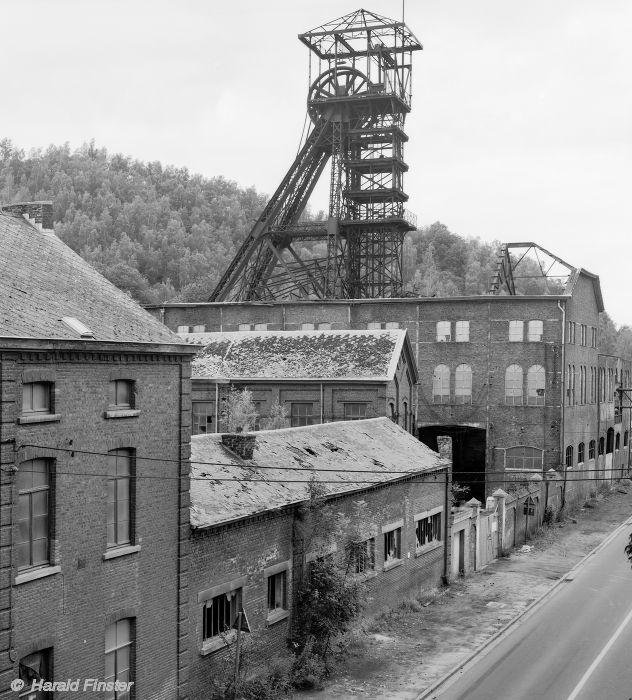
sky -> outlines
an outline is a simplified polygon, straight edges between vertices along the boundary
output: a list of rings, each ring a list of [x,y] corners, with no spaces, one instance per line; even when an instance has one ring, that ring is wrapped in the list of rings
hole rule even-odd
[[[425,49],[414,54],[412,111],[406,119],[407,206],[424,226],[439,220],[457,234],[507,242],[534,241],[572,264],[600,275],[606,309],[617,325],[632,324],[632,295],[629,282],[632,223],[632,2],[628,0],[404,0],[364,0],[364,8],[393,19],[404,19]],[[361,7],[357,0],[221,0],[55,0],[4,0],[0,70],[3,104],[0,114],[0,136],[27,150],[68,142],[73,149],[93,139],[98,146],[145,161],[163,161],[209,177],[220,176],[271,195],[296,155],[304,124],[309,83],[308,50],[296,36]],[[312,209],[326,208],[325,188],[318,187]]]

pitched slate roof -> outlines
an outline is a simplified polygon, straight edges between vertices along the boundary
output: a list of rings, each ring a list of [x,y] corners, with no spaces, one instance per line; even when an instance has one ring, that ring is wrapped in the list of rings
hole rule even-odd
[[[193,361],[193,378],[270,379],[285,380],[308,379],[357,379],[381,381],[392,379],[406,338],[406,331],[402,329],[387,330],[244,331],[218,333],[193,333],[181,335],[186,341],[204,345]]]
[[[409,475],[444,468],[448,465],[439,455],[387,418],[380,418],[256,432],[256,445],[252,460],[243,460],[221,444],[222,436],[217,434],[195,435],[191,442],[192,457],[190,518],[192,528],[205,528],[240,519],[300,502],[308,498],[308,484],[311,476],[322,482],[327,495],[352,492],[377,484],[405,478]]]
[[[59,239],[49,230],[39,230],[19,214],[5,212],[0,209],[0,337],[44,339],[80,340],[80,334],[61,321],[61,317],[74,317],[90,329],[96,341],[104,341],[183,345],[182,340],[149,314],[127,295],[108,281]]]

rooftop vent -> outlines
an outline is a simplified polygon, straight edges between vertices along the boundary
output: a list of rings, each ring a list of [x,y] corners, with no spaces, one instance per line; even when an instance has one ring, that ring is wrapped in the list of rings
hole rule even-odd
[[[66,326],[78,334],[81,338],[88,339],[94,339],[94,332],[88,327],[76,318],[72,317],[62,317],[61,320]]]

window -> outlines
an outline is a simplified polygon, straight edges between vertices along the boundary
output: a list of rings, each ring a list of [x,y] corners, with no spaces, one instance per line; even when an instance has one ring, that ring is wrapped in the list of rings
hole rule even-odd
[[[23,384],[23,394],[22,413],[52,413],[51,407],[52,383],[48,382],[31,382]]]
[[[521,366],[517,365],[512,365],[507,368],[505,375],[505,403],[508,405],[523,405],[523,371]]]
[[[575,339],[576,341],[575,334],[576,326],[575,322],[569,321],[568,324],[568,341],[566,341],[570,344],[575,344]]]
[[[251,329],[251,324],[247,323],[242,323],[238,325],[238,330],[241,331],[250,331]]]
[[[470,321],[456,321],[455,328],[455,342],[469,342],[470,326]]]
[[[626,447],[628,446],[629,438],[629,431],[626,430],[624,434],[623,446]]]
[[[287,571],[282,571],[267,577],[268,612],[268,616],[281,611],[287,610]]]
[[[332,328],[332,324],[327,322],[325,323],[319,323],[318,326],[318,330],[331,330]]]
[[[589,460],[594,460],[595,458],[595,453],[596,443],[594,439],[589,441]]]
[[[133,489],[133,449],[118,449],[108,452],[107,509],[107,547],[113,547],[131,543],[131,520]]]
[[[384,533],[384,557],[385,565],[401,559],[401,527],[397,527]]]
[[[505,465],[508,470],[542,470],[543,466],[543,450],[541,449],[528,446],[514,446],[516,447],[507,448],[505,452]]]
[[[192,404],[192,434],[194,435],[214,432],[214,416],[215,404],[211,402],[194,402]]]
[[[189,333],[190,327],[187,325],[188,326],[182,325],[178,326],[177,327],[177,331],[175,331],[179,334],[185,334]]]
[[[438,509],[437,512],[429,512],[416,517],[415,531],[416,535],[416,549],[418,550],[434,543],[441,541],[441,509]]]
[[[106,700],[128,700],[131,696],[129,685],[132,681],[133,626],[133,619],[128,618],[117,621],[106,628],[105,641],[105,682],[127,684],[127,690],[121,691],[113,690],[105,693]]]
[[[408,431],[409,429],[408,421],[409,419],[408,403],[405,401],[403,401],[403,412],[404,422],[403,426],[404,430]]]
[[[566,447],[565,456],[565,466],[568,467],[572,467],[573,465],[573,447],[569,445],[569,446]]]
[[[446,365],[440,365],[435,368],[433,378],[433,402],[437,404],[446,403],[450,403],[450,368]]]
[[[315,324],[313,323],[302,323],[301,326],[301,330],[315,330]]]
[[[582,464],[584,463],[585,453],[585,444],[581,441],[578,446],[578,464]]]
[[[386,322],[384,327],[386,328],[384,329],[398,329],[399,327],[399,322],[393,321],[389,322]]]
[[[524,337],[524,322],[520,320],[513,320],[509,322],[509,331],[508,338],[510,342],[522,342]]]
[[[586,346],[587,344],[587,327],[585,324],[581,324],[580,329],[580,345],[582,346]]]
[[[470,404],[472,400],[472,371],[470,366],[466,364],[460,364],[455,371],[455,403],[460,404]]]
[[[615,451],[618,451],[620,448],[620,434],[618,433],[616,433],[615,438]]]
[[[49,564],[49,546],[51,505],[50,501],[51,481],[51,468],[50,461],[45,459],[35,459],[21,463],[17,475],[18,497],[18,512],[17,519],[18,531],[16,542],[18,569],[24,569],[45,565]]]
[[[369,330],[373,330],[382,329],[382,323],[380,322],[368,322],[367,325],[367,329]]]
[[[238,588],[220,594],[205,602],[204,606],[203,621],[203,640],[211,639],[229,631],[237,616],[237,613],[241,610],[242,600],[242,588]]]
[[[121,379],[110,381],[110,406],[122,409],[133,408],[134,400],[134,382],[129,380]]]
[[[545,368],[539,365],[534,365],[529,368],[527,372],[527,405],[538,406],[543,406],[545,403]]]
[[[312,425],[314,421],[313,418],[313,403],[291,403],[291,419],[290,423],[291,427],[295,427]]]
[[[19,678],[26,684],[18,697],[27,700],[44,700],[52,697],[51,693],[44,691],[30,691],[34,680],[53,681],[52,666],[52,661],[53,649],[50,648],[32,653],[27,656],[21,658],[19,662]]]
[[[599,440],[599,455],[603,455],[604,453],[605,444],[605,440],[602,436]]]
[[[532,320],[528,322],[528,328],[527,335],[528,341],[535,342],[541,342],[543,335],[543,321],[539,320]]]
[[[350,546],[350,561],[351,569],[354,573],[359,574],[366,573],[375,569],[375,539],[373,537],[363,541],[352,543]]]
[[[436,338],[437,342],[450,342],[452,338],[451,335],[451,321],[438,321],[436,324]]]
[[[367,412],[367,403],[362,403],[357,402],[353,403],[344,403],[344,420],[357,420],[366,418]]]
[[[205,333],[206,331],[206,325],[201,324],[203,325],[194,325],[192,329],[193,333]]]
[[[268,324],[266,323],[258,323],[254,324],[254,330],[257,331],[264,331],[268,330]]]

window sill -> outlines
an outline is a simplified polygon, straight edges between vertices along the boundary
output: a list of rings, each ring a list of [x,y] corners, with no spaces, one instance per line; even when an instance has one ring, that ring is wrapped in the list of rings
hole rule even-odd
[[[236,630],[231,630],[223,636],[212,638],[203,642],[200,652],[200,655],[205,656],[226,647],[236,639]]]
[[[23,573],[17,575],[15,579],[15,585],[19,585],[31,581],[54,575],[61,573],[61,566],[47,566],[45,567],[26,571]]]
[[[140,414],[140,410],[136,409],[113,409],[105,411],[105,418],[108,419],[126,418],[133,417],[138,417]]]
[[[141,550],[141,545],[125,545],[127,546],[115,547],[107,550],[103,555],[103,561],[108,560],[124,556],[135,553]]]
[[[440,540],[424,546],[415,550],[415,557],[422,556],[430,552],[442,547],[443,542]]]
[[[24,414],[17,418],[19,424],[29,424],[61,421],[61,414],[41,413],[43,414]]]
[[[389,562],[385,562],[383,567],[383,571],[387,571],[403,564],[403,559],[398,559]]]
[[[274,612],[269,613],[266,621],[268,627],[288,618],[289,616],[289,610],[279,610]]]

